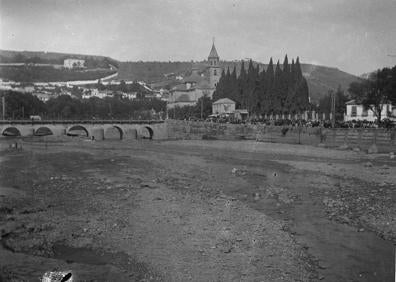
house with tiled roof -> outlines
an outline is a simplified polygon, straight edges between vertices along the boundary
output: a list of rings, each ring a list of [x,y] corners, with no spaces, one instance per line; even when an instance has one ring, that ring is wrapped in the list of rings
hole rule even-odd
[[[212,107],[212,113],[215,114],[229,114],[234,112],[236,103],[232,100],[228,98],[223,98],[213,102]]]
[[[358,120],[365,121],[369,121],[373,122],[377,120],[377,118],[375,114],[372,110],[372,109],[364,107],[362,104],[353,99],[347,102],[346,103],[346,112],[344,116],[344,120],[347,121]],[[383,104],[382,107],[381,116],[381,120],[386,119],[392,119],[394,114],[395,116],[396,114],[396,109],[394,109],[390,103],[388,104]]]

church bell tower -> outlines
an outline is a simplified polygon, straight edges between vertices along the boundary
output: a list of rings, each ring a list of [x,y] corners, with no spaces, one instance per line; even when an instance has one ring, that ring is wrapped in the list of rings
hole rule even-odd
[[[213,38],[212,48],[208,57],[209,67],[209,85],[213,88],[215,88],[220,78],[221,74],[221,68],[219,65],[219,57],[215,47],[214,40]]]

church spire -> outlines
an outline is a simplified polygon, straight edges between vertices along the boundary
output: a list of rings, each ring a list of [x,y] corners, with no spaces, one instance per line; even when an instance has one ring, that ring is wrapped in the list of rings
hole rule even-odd
[[[209,59],[213,58],[217,58],[218,59],[219,57],[217,51],[215,47],[214,41],[214,37],[213,36],[213,40],[212,47],[210,53],[208,57]]]
[[[208,57],[208,63],[209,69],[208,67],[209,75],[209,84],[211,88],[215,88],[220,78],[221,74],[221,69],[219,60],[219,56],[216,49],[215,44],[215,40],[213,36],[212,47],[210,53]]]

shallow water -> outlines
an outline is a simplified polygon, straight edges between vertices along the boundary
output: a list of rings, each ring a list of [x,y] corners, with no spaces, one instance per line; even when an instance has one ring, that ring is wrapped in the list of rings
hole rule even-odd
[[[265,185],[282,187],[299,196],[289,206],[274,198],[263,197],[258,200],[244,195],[251,195],[258,191],[255,185],[227,192],[233,196],[247,202],[251,207],[277,219],[285,220],[296,241],[308,249],[308,253],[318,259],[320,281],[361,281],[365,282],[374,281],[394,281],[394,244],[390,241],[386,241],[371,231],[357,232],[357,227],[339,223],[328,219],[323,207],[317,199],[313,199],[309,192],[313,189],[308,186],[310,176],[302,174],[296,175],[274,166],[269,174],[260,180],[253,177],[248,177],[251,184],[259,182]],[[323,181],[326,185],[331,186],[340,180],[326,176]],[[323,176],[316,174],[315,180]],[[277,177],[272,177],[276,173]]]

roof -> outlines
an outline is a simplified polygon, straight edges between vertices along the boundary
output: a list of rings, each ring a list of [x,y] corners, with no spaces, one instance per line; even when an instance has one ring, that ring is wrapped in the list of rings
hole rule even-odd
[[[205,80],[205,77],[202,76],[195,72],[193,72],[190,76],[186,77],[181,81],[184,82],[195,82],[197,83],[203,80]]]
[[[351,100],[345,103],[347,105],[356,105],[357,104],[355,100],[353,100],[355,99]]]
[[[204,80],[203,80],[197,84],[196,87],[198,89],[213,89],[212,85],[211,87],[208,81]]]
[[[234,113],[247,114],[248,114],[248,110],[246,109],[237,109],[239,110],[235,110]]]
[[[215,47],[214,43],[213,43],[210,53],[208,57],[209,58],[219,58],[218,54]]]
[[[188,89],[187,88],[186,84],[178,84],[180,85],[175,85],[177,86],[173,87],[171,91],[192,91],[196,89],[193,86]]]
[[[175,102],[191,102],[194,100],[189,98],[191,97],[187,94],[183,94],[181,95],[177,98]]]
[[[227,98],[224,98],[220,99],[214,102],[213,104],[234,104],[236,103],[232,100]]]

